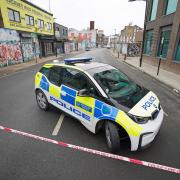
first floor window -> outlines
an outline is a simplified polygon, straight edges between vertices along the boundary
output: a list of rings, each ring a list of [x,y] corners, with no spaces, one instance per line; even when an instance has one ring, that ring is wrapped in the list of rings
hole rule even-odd
[[[156,19],[157,10],[158,6],[158,0],[151,0],[151,4],[152,2],[151,7],[151,11],[150,15],[149,20],[152,21]]]
[[[161,28],[160,40],[159,41],[158,56],[161,56],[162,58],[166,58],[168,50],[170,39],[171,31],[171,27],[165,27]]]
[[[48,22],[47,24],[47,28],[48,30],[52,30],[52,24]]]
[[[33,27],[34,23],[34,18],[31,16],[27,15],[25,17],[27,26],[28,25],[32,25]]]
[[[152,53],[152,44],[153,34],[153,30],[148,30],[150,31],[146,31],[145,41],[144,50],[144,54],[151,55]]]
[[[44,28],[44,21],[40,19],[38,19],[38,27],[40,28]]]
[[[10,9],[8,9],[8,14],[10,22],[11,21],[20,22],[20,13],[17,11]]]
[[[165,0],[166,2],[165,11],[165,15],[167,15],[175,12],[176,10],[177,5],[178,1],[179,0]]]

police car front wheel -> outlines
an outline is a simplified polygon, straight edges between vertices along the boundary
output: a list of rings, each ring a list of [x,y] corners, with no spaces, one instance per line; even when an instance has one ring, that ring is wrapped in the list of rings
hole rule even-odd
[[[38,105],[41,109],[46,111],[47,109],[48,111],[49,104],[45,95],[41,90],[37,90],[36,93],[36,98]]]
[[[117,126],[113,123],[109,121],[108,120],[105,124],[105,132],[107,145],[110,151],[113,152],[113,153],[118,151],[120,147],[120,139],[118,130]]]

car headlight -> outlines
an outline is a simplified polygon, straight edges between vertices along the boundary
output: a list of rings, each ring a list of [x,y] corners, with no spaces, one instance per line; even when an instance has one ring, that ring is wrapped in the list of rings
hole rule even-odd
[[[131,119],[137,123],[142,124],[144,124],[148,122],[151,118],[152,117],[140,117],[129,114],[127,114]]]

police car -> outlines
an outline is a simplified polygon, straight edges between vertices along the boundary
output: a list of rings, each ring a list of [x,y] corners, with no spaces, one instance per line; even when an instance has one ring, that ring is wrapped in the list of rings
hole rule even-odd
[[[123,73],[110,65],[93,61],[92,58],[73,58],[71,59],[65,59],[62,64],[58,61],[51,63],[45,64],[35,76],[35,91],[37,103],[42,110],[47,110],[51,104],[52,105],[67,113],[80,121],[87,129],[93,133],[97,133],[100,129],[104,128],[107,145],[111,152],[117,152],[124,137],[129,137],[131,150],[132,152],[147,146],[153,141],[159,130],[163,121],[164,113],[157,96],[152,92],[136,84]]]

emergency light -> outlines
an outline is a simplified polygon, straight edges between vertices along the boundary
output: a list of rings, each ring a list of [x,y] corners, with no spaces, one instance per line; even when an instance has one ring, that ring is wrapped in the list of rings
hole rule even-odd
[[[74,58],[64,59],[65,64],[70,64],[79,63],[88,62],[92,60],[92,58],[90,57],[77,57],[79,58]]]

